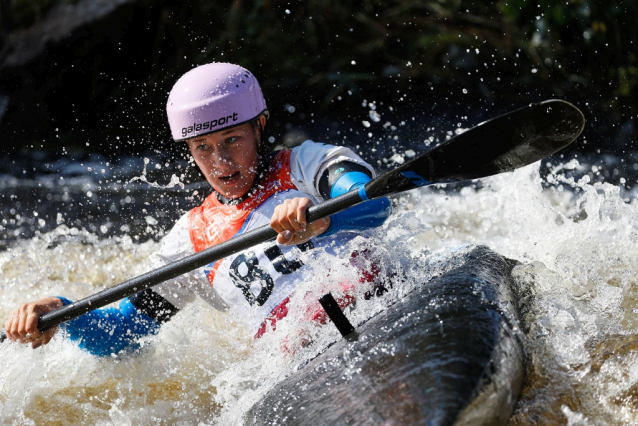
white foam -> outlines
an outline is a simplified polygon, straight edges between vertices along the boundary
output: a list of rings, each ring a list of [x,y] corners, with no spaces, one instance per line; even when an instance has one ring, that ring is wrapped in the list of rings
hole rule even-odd
[[[394,197],[399,207],[370,243],[386,249],[387,260],[379,265],[389,270],[403,269],[409,278],[408,284],[396,285],[387,297],[360,303],[348,316],[358,325],[419,283],[453,267],[456,254],[480,243],[522,263],[515,271],[517,282],[535,294],[524,313],[528,324],[530,367],[539,388],[524,395],[518,412],[557,420],[558,424],[637,423],[638,419],[630,403],[621,402],[637,384],[638,355],[630,338],[638,323],[638,282],[633,271],[638,270],[635,242],[638,235],[638,206],[622,201],[628,195],[611,184],[595,184],[559,175],[579,168],[575,162],[555,169],[544,182],[540,177],[538,164],[452,191],[451,187],[425,188]],[[319,328],[303,321],[306,300],[315,300],[328,289],[339,292],[338,282],[323,279],[328,275],[352,279],[353,269],[348,263],[320,257],[314,266],[317,280],[306,284],[292,299],[289,317],[278,323],[276,331],[255,342],[231,315],[214,312],[200,301],[189,307],[163,327],[159,335],[146,339],[139,355],[100,359],[87,354],[59,336],[47,347],[34,351],[16,344],[0,345],[0,419],[9,424],[37,424],[43,420],[72,424],[231,424],[272,386],[335,339],[340,338],[333,326]],[[145,271],[147,256],[158,247],[156,243],[133,244],[130,238],[100,240],[98,236],[63,225],[33,240],[21,240],[0,254],[0,317],[4,319],[23,301],[56,294],[79,299]],[[612,356],[601,355],[612,342],[621,348]],[[578,401],[574,411],[560,401]],[[282,346],[297,348],[282,355]],[[311,346],[301,347],[303,340],[315,341]],[[541,402],[547,400],[559,401],[553,406]],[[366,248],[361,240],[353,248]]]

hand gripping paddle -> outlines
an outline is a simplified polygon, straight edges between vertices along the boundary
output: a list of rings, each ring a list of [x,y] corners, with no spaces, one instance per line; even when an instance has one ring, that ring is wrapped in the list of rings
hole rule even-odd
[[[359,190],[345,194],[308,209],[307,218],[309,223],[351,207],[363,201],[390,195],[426,185],[466,181],[510,171],[538,161],[569,145],[583,130],[585,122],[582,112],[570,103],[559,100],[548,100],[506,114],[483,123],[451,139],[393,170],[384,174],[369,182]],[[155,270],[148,272],[54,311],[42,315],[39,319],[39,330],[43,331],[148,288],[215,261],[275,238],[278,234],[268,226],[264,226]],[[0,342],[7,338],[2,332]]]

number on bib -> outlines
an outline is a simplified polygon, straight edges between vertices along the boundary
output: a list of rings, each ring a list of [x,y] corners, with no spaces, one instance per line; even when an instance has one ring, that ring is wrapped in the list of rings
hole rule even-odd
[[[253,251],[249,251],[238,255],[233,261],[230,267],[230,276],[234,283],[241,291],[250,305],[258,304],[260,307],[269,299],[274,287],[274,280],[259,264],[258,259]],[[271,262],[275,270],[281,274],[289,274],[304,266],[300,260],[287,260],[278,245],[275,245],[268,248],[264,251],[266,255]],[[315,248],[310,240],[296,246],[304,252]],[[251,285],[256,282],[260,282],[262,288],[259,294],[255,296],[251,289]],[[245,265],[244,269],[240,265]]]
[[[286,259],[279,246],[275,245],[268,248],[264,251],[269,260],[271,261],[273,266],[276,271],[282,274],[289,274],[299,269],[304,264],[298,260],[291,260]],[[310,240],[297,246],[300,250],[305,252],[314,248],[314,246]]]
[[[240,254],[235,258],[230,267],[230,275],[234,283],[242,292],[250,305],[256,304],[262,306],[268,299],[274,287],[274,282],[271,276],[263,269],[259,265],[258,260],[253,251]],[[251,285],[255,282],[260,282],[262,289],[256,297],[251,290]],[[242,275],[240,268],[242,264],[246,264],[246,272]]]

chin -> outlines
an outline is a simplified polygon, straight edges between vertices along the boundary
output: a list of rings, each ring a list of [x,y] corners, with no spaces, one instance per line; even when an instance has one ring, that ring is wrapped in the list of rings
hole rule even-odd
[[[220,188],[218,185],[214,185],[209,182],[213,189],[217,192],[225,197],[232,199],[236,199],[241,197],[245,195],[251,188],[253,184],[247,185],[243,185],[240,187],[232,187],[224,189]]]
[[[228,191],[230,192],[222,191],[217,191],[226,197],[232,199],[237,199],[241,197],[247,193],[248,192],[248,188],[246,191]]]

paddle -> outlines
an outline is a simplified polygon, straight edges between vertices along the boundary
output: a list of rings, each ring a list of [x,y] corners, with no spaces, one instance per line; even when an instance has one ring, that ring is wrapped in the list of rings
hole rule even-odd
[[[570,144],[581,132],[584,126],[584,117],[578,109],[569,103],[561,100],[550,100],[514,111],[483,123],[451,139],[393,170],[369,182],[362,188],[327,201],[308,210],[307,219],[309,223],[351,207],[365,200],[381,197],[427,185],[465,181],[513,170],[545,158]],[[39,329],[43,331],[175,277],[274,238],[278,235],[272,228],[266,226],[249,232],[185,258],[124,282],[54,311],[42,315],[39,319]],[[7,337],[1,334],[0,342]]]

